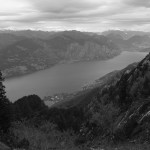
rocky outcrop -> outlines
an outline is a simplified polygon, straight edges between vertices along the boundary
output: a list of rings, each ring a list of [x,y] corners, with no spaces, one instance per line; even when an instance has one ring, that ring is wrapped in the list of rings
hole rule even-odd
[[[120,140],[126,140],[124,139],[139,137],[139,133],[140,134],[145,132],[145,137],[143,137],[143,139],[148,140],[147,138],[148,138],[150,131],[150,127],[149,129],[148,125],[150,122],[150,99],[143,100],[143,98],[140,102],[132,104],[131,108],[125,112],[121,119],[117,122],[119,122],[115,128],[114,132],[115,134],[115,138],[119,139]]]

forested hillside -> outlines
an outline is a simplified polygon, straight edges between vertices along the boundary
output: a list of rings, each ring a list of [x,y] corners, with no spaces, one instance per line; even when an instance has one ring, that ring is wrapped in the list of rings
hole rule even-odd
[[[109,40],[107,37],[99,35],[93,34],[95,35],[90,35],[86,33],[77,31],[68,31],[52,33],[36,31],[24,31],[12,32],[6,33],[0,33],[0,67],[5,77],[12,77],[16,76],[30,73],[48,68],[59,63],[74,61],[83,61],[102,60],[109,59],[114,57],[120,54],[121,52],[117,45]]]
[[[104,148],[115,147],[121,148],[119,145],[123,143],[127,149],[133,147],[135,149],[139,147],[142,149],[141,144],[147,143],[144,147],[144,149],[149,148],[150,129],[149,128],[150,83],[150,54],[137,64],[132,64],[120,71],[113,72],[98,80],[96,85],[79,93],[69,100],[60,102],[49,109],[38,96],[34,95],[26,96],[18,100],[13,104],[9,102],[5,96],[5,92],[1,79],[1,102],[4,106],[0,114],[6,117],[3,122],[1,120],[1,128],[4,134],[1,134],[1,141],[12,147],[17,147],[35,149],[47,149],[51,148],[60,149],[89,149],[93,147],[98,148],[102,147]],[[12,114],[8,117],[7,119],[8,114]]]

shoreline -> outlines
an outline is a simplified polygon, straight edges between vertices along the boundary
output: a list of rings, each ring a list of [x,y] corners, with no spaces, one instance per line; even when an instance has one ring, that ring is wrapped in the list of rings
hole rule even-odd
[[[30,71],[26,73],[22,74],[14,75],[10,76],[6,77],[8,76],[5,77],[4,75],[5,81],[7,81],[12,80],[18,78],[22,78],[22,77],[30,75],[44,70],[50,69],[58,65],[69,64],[81,63],[86,62],[90,62],[105,61],[110,60],[120,55],[121,55],[122,52],[123,52],[125,51],[121,51],[121,53],[120,53],[117,55],[113,57],[109,58],[102,59],[98,59],[92,60],[93,59],[89,60],[71,60],[67,61],[69,60],[64,60],[57,63],[51,66],[46,67],[46,68],[34,71]]]

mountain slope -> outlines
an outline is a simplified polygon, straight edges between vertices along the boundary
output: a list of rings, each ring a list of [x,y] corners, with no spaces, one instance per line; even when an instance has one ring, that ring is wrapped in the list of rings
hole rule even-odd
[[[150,54],[143,59],[140,63],[131,65],[121,71],[110,74],[110,79],[103,83],[105,84],[100,84],[94,88],[86,90],[82,92],[71,100],[62,102],[54,105],[50,110],[51,114],[50,117],[52,121],[64,127],[65,129],[72,128],[76,130],[81,133],[81,138],[85,141],[97,139],[98,136],[102,140],[111,140],[115,142],[123,141],[128,140],[134,140],[138,142],[143,142],[147,141],[150,137],[150,130],[149,126],[150,122],[149,114],[150,110]],[[77,113],[82,114],[81,117],[78,115],[76,115]],[[67,120],[68,124],[64,122]],[[74,121],[74,124],[70,123]],[[58,118],[60,119],[58,123]],[[80,124],[78,124],[78,119]]]
[[[32,72],[50,67],[56,64],[61,62],[76,61],[103,60],[111,58],[116,56],[120,54],[121,52],[117,45],[112,42],[107,38],[103,36],[88,35],[88,34],[76,31],[63,31],[65,32],[60,32],[52,35],[49,37],[45,39],[29,38],[24,37],[24,38],[11,44],[6,47],[1,49],[0,56],[1,62],[0,67],[6,77],[16,76],[19,75]]]
[[[20,40],[24,38],[25,37],[20,36],[16,36],[8,33],[0,33],[0,52],[1,50],[2,49]]]
[[[147,48],[143,49],[139,52],[150,52],[150,47]]]
[[[0,59],[0,63],[1,61],[0,67],[3,71],[3,72],[6,77],[15,76],[32,72],[38,70],[46,68],[47,64],[48,66],[50,62],[47,61],[48,57],[48,55],[43,50],[43,46],[38,41],[30,39],[24,39],[19,41],[1,50]]]
[[[43,31],[37,30],[39,31],[29,30],[17,30],[19,31],[13,30],[5,30],[1,31],[0,29],[0,33],[10,34],[11,35],[19,37],[31,38],[40,39],[46,39],[52,35],[56,33],[54,32]]]
[[[150,37],[148,35],[144,35],[142,36],[136,35],[126,40],[121,37],[120,35],[116,35],[111,33],[111,34],[106,35],[106,37],[108,37],[112,42],[117,44],[120,48],[120,49],[130,51],[140,51],[141,49],[148,48],[150,45]]]
[[[140,51],[142,49],[150,47],[150,33],[148,32],[132,31],[123,31],[115,30],[112,30],[104,32],[101,34],[104,35],[108,38],[114,43],[118,45],[120,48],[121,49],[124,51],[124,50],[129,51]]]
[[[107,30],[109,31],[105,31],[101,33],[103,35],[108,36],[106,35],[111,35],[111,34],[116,36],[116,35],[121,37],[125,40],[127,40],[134,36],[139,36],[150,35],[150,32],[137,31],[123,30],[125,31],[117,30]]]

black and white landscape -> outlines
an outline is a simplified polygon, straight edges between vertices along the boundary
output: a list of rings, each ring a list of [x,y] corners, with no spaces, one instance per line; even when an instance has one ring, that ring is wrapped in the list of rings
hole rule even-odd
[[[84,0],[77,1],[73,0],[19,0],[4,0],[0,6],[0,92],[0,150],[87,150],[150,150],[150,44],[150,24],[149,20],[150,10],[150,2],[147,0]]]

